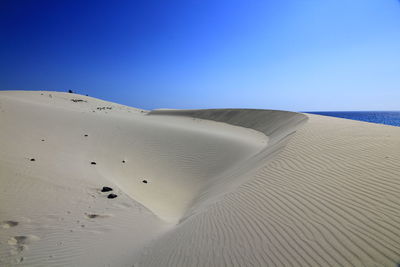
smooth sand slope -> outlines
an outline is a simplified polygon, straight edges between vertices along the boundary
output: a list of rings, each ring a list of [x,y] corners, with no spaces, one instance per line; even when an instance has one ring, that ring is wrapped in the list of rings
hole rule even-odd
[[[400,128],[334,118],[280,111],[256,110],[158,110],[149,112],[75,94],[48,92],[5,92],[0,92],[0,266],[280,266],[396,266],[400,260]],[[113,191],[101,192],[103,186],[111,187]],[[116,198],[108,198],[108,194],[116,194]]]

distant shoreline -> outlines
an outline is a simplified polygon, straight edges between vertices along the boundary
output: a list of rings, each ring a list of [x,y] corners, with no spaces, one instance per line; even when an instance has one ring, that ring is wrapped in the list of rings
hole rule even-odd
[[[317,111],[315,112],[306,112],[304,113],[313,114],[327,116],[342,118],[354,120],[367,122],[395,126],[400,127],[400,111]]]

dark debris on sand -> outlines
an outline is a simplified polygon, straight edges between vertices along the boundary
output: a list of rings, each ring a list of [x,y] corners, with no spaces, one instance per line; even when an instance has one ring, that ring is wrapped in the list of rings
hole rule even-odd
[[[104,186],[101,190],[101,192],[108,192],[114,190],[110,187]]]

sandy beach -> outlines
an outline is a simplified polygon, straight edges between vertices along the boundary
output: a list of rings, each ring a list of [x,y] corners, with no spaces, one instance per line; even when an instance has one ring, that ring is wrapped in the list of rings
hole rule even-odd
[[[1,91],[0,97],[0,266],[259,266],[398,266],[400,260],[400,128],[350,120],[284,111],[240,109],[176,110],[142,110],[76,94],[41,91]]]

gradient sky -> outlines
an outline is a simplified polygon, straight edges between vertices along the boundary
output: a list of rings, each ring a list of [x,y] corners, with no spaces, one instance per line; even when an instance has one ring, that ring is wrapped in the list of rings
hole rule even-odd
[[[69,89],[103,99],[145,109],[162,108],[188,108],[233,107],[279,109],[298,111],[337,110],[400,110],[400,2],[396,0],[251,0],[113,1],[67,1],[1,0],[0,8],[0,90],[42,90],[65,91]]]

